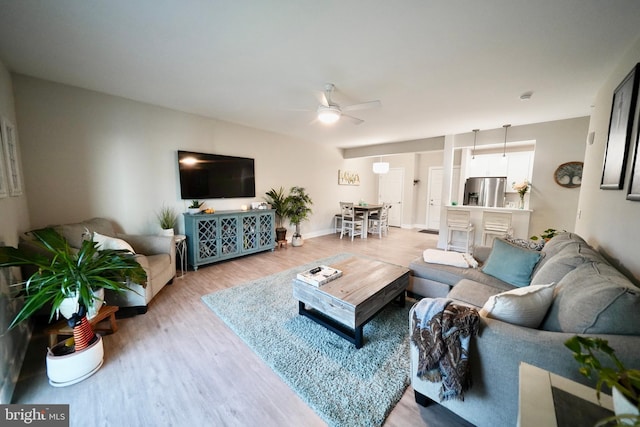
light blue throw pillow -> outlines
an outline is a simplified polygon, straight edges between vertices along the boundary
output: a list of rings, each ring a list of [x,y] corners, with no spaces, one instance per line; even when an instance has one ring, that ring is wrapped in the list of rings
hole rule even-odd
[[[485,273],[517,287],[527,286],[530,284],[532,272],[542,255],[539,251],[526,249],[509,243],[503,239],[495,238],[492,250],[482,270]]]

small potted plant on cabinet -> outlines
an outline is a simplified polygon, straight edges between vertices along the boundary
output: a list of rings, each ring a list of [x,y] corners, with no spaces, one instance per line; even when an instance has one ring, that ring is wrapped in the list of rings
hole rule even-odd
[[[61,342],[47,352],[47,374],[52,385],[61,386],[73,384],[95,373],[102,363],[103,355],[103,345],[99,335],[95,335],[86,317],[87,309],[95,303],[97,298],[95,291],[100,288],[121,292],[129,290],[128,281],[146,286],[146,273],[131,254],[123,250],[98,250],[97,243],[90,240],[84,240],[79,250],[75,251],[61,235],[51,228],[31,231],[36,250],[23,250],[10,247],[0,247],[0,267],[30,266],[38,269],[25,280],[19,297],[24,298],[24,304],[10,325],[9,329],[34,315],[43,307],[47,305],[51,306],[49,321],[67,302],[72,308],[68,320],[69,326],[73,328],[74,337],[71,341],[71,345],[67,345],[69,340]]]
[[[275,210],[276,224],[276,241],[280,242],[286,240],[286,235],[287,229],[283,225],[283,221],[288,216],[289,200],[282,187],[277,190],[273,188],[266,193],[265,199],[271,206],[271,208]]]
[[[188,213],[191,214],[195,214],[199,213],[203,204],[204,203],[197,200],[193,200],[191,204],[188,208]]]
[[[303,246],[303,241],[300,231],[300,223],[305,220],[308,220],[312,211],[310,207],[313,203],[310,197],[306,192],[304,188],[295,186],[291,188],[289,196],[287,197],[288,201],[287,216],[292,224],[295,225],[295,231],[292,237],[292,246]]]

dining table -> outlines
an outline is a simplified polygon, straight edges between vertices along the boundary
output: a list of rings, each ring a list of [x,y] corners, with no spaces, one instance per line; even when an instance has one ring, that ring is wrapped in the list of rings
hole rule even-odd
[[[369,216],[373,213],[380,211],[383,206],[382,204],[359,204],[361,203],[355,204],[354,202],[354,210],[356,213],[361,212],[363,215],[363,223],[361,239],[366,239],[368,234],[368,224]]]

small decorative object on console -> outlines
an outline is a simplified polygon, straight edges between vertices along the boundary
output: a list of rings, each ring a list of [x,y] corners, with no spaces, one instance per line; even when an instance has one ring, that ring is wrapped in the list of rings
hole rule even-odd
[[[326,266],[322,265],[303,272],[297,274],[296,279],[314,286],[320,286],[338,278],[342,276],[342,271]]]

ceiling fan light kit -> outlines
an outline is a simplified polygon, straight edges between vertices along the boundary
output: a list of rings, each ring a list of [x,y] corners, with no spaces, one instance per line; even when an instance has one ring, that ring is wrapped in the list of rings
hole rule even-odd
[[[341,116],[341,112],[339,108],[335,106],[329,106],[319,105],[317,112],[317,117],[319,121],[325,124],[332,124],[338,121]]]
[[[342,117],[347,117],[353,124],[361,124],[363,120],[343,113],[343,111],[358,110],[379,107],[381,104],[379,100],[350,105],[342,107],[332,100],[332,95],[335,90],[335,86],[331,83],[327,83],[320,103],[317,109],[317,120],[324,124],[332,124],[337,122]]]

